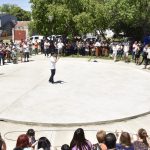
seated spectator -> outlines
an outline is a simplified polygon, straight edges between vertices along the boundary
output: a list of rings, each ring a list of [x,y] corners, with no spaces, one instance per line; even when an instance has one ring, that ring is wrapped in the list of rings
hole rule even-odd
[[[41,137],[38,141],[37,149],[39,150],[40,149],[46,150],[50,150],[51,144],[49,140],[45,137]]]
[[[107,135],[106,133],[105,141],[106,147],[107,145],[107,150],[111,150],[109,149],[114,150],[116,149],[116,140],[117,140],[115,135],[112,133],[108,133]]]
[[[139,128],[138,135],[138,140],[134,142],[134,150],[148,150],[150,146],[149,143],[148,137],[147,133],[145,129],[141,128],[140,130]]]
[[[98,141],[98,143],[93,145],[93,150],[107,150],[107,148],[105,144],[104,145],[105,140],[106,132],[102,130],[98,131],[96,136]]]
[[[4,140],[2,138],[0,134],[0,150],[6,150],[6,144]]]
[[[29,143],[31,146],[36,142],[35,137],[35,131],[33,129],[29,129],[26,134],[27,135],[29,139]]]
[[[70,149],[69,145],[65,144],[61,146],[61,150],[70,150]]]
[[[86,150],[84,149],[88,150],[91,150],[92,149],[92,145],[91,142],[86,139],[85,140],[84,130],[82,128],[78,128],[74,133],[73,139],[72,140],[70,144],[70,149],[73,150]]]
[[[117,149],[122,150],[120,149],[127,150],[134,150],[133,144],[131,142],[131,138],[129,133],[127,132],[122,132],[120,137],[120,141],[118,145],[117,143],[117,147],[116,145]]]
[[[23,134],[19,136],[17,140],[16,146],[15,150],[17,148],[22,148],[24,150],[32,150],[31,146],[30,148],[29,140],[28,136],[25,134]]]

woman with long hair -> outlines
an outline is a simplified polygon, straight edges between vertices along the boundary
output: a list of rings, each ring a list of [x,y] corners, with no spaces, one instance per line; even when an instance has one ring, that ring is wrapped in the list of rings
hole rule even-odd
[[[118,145],[117,143],[117,147],[118,149],[129,150],[134,150],[133,144],[131,142],[131,138],[129,133],[127,132],[122,132],[120,136],[120,141]]]
[[[90,141],[85,138],[84,131],[82,128],[78,128],[74,133],[73,139],[72,140],[70,144],[70,149],[73,150],[91,150],[92,149],[92,145]]]
[[[30,145],[28,136],[25,134],[23,134],[19,136],[17,140],[16,147],[17,148],[22,148],[24,150],[32,150],[32,147]]]
[[[142,128],[138,130],[138,140],[134,142],[134,150],[148,150],[150,147],[150,146],[147,133],[145,129]]]
[[[50,150],[51,144],[49,140],[45,137],[41,137],[38,141],[37,149]]]

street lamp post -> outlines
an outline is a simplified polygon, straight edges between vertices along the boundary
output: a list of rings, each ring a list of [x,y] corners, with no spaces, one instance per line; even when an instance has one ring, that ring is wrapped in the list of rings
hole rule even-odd
[[[15,44],[15,35],[16,37],[15,33],[16,27],[17,22],[14,20],[12,20],[13,25],[12,32],[12,39]]]
[[[53,20],[53,16],[48,16],[48,20],[49,20],[51,24]],[[50,25],[51,29],[51,33],[52,31],[52,24]]]

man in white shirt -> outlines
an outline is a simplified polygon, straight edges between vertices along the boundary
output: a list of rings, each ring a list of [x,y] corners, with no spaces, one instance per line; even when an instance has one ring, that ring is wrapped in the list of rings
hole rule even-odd
[[[29,46],[26,41],[25,43],[24,41],[23,46],[24,58],[24,62],[29,62]]]
[[[129,50],[129,43],[126,43],[123,48],[124,54],[124,58],[125,62],[126,62],[130,61],[128,60]]]
[[[138,48],[138,44],[137,41],[135,41],[132,47],[132,60],[136,59],[135,58],[135,53]]]
[[[51,75],[49,79],[49,82],[53,84],[54,82],[54,77],[56,70],[56,63],[58,60],[57,54],[56,53],[52,53],[50,59],[50,63]]]
[[[60,39],[58,43],[57,42],[58,55],[61,54],[62,54],[62,52],[64,45],[62,41],[61,43]]]
[[[118,49],[117,48],[117,44],[115,42],[112,46],[113,54],[113,58],[115,63],[117,60],[117,53]]]

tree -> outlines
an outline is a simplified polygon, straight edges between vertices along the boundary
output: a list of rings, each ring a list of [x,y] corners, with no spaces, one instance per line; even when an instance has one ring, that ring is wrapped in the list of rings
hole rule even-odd
[[[36,32],[36,33],[44,35],[48,35],[49,34],[49,30],[50,22],[48,18],[47,11],[48,13],[48,6],[46,2],[47,1],[41,0],[31,0],[32,6],[32,16],[33,22]]]
[[[3,12],[5,12],[18,18],[16,19],[19,21],[30,21],[31,17],[31,13],[20,8],[19,6],[15,5],[8,4],[4,4],[0,7],[0,11]]]
[[[67,6],[63,4],[57,5],[59,4],[54,4],[56,5],[49,5],[48,11],[47,15],[52,17],[52,20],[50,21],[51,33],[60,34],[65,34],[69,32],[70,32],[71,28],[70,30],[70,24],[72,16],[72,15],[71,11],[67,8]]]
[[[38,32],[47,35],[52,33],[55,34],[61,34],[66,33],[67,35],[70,31],[73,35],[80,34],[84,34],[87,32],[92,32],[98,29],[101,31],[102,35],[104,35],[103,32],[107,29],[111,29],[117,34],[122,32],[127,36],[133,36],[139,39],[146,35],[149,31],[150,21],[150,14],[149,16],[150,8],[150,0],[137,0],[133,1],[129,0],[30,0],[32,4],[32,14],[35,26]],[[49,15],[53,18],[50,22]]]
[[[85,34],[84,35],[87,33],[89,33],[93,31],[94,20],[91,15],[90,13],[83,12],[78,15],[75,15],[73,18],[73,19],[76,24],[76,28],[79,34],[81,35]]]
[[[32,13],[33,19],[35,23],[37,31],[40,32],[45,35],[52,33],[55,34],[69,34],[70,32],[74,35],[78,34],[82,34],[86,32],[87,31],[92,31],[93,29],[93,25],[92,24],[93,18],[90,12],[88,12],[89,8],[88,10],[89,5],[88,5],[90,0],[75,0],[77,1],[69,0],[54,0],[56,1],[50,0],[45,0],[47,1],[39,0],[33,0],[29,1],[32,3]],[[50,15],[53,19],[51,21],[47,18],[49,18]],[[78,29],[81,27],[82,27],[82,29]]]
[[[108,9],[110,14],[110,28],[114,30],[116,34],[117,33],[124,32],[125,35],[127,36],[131,36],[139,40],[143,38],[146,34],[150,32],[149,30],[150,22],[150,18],[149,14],[150,8],[150,1],[148,0],[137,0],[133,1],[129,0],[108,0],[106,3]]]

